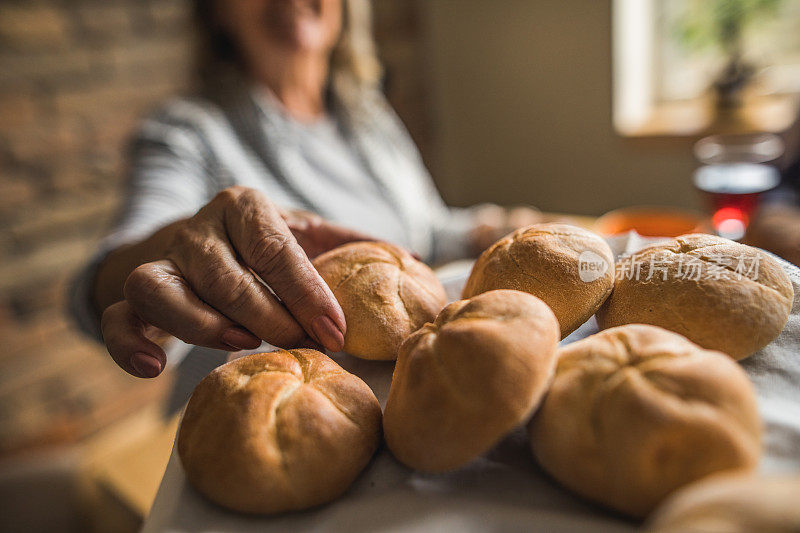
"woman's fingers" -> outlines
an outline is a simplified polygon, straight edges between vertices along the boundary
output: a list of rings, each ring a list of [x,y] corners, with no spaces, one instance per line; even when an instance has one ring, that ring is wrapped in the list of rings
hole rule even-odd
[[[160,346],[146,337],[147,324],[142,321],[134,312],[128,302],[122,301],[108,307],[102,315],[101,326],[103,338],[109,353],[116,363],[127,372],[137,377],[150,378],[158,376],[162,371],[166,363],[166,354]]]
[[[231,199],[224,218],[227,233],[233,245],[246,265],[259,275],[277,295],[294,317],[311,337],[331,351],[340,351],[344,345],[344,334],[346,327],[344,315],[332,292],[313,266],[305,253],[294,237],[279,211],[261,193],[251,190],[231,192],[237,195]]]
[[[315,214],[298,210],[282,211],[282,216],[293,235],[308,257],[313,258],[336,247],[352,242],[367,241],[378,241],[374,237],[333,223]],[[416,259],[422,261],[421,256],[416,252],[409,249],[409,253]]]
[[[333,248],[350,242],[361,241],[374,241],[374,238],[362,233],[330,222],[315,214],[302,211],[293,210],[282,212],[282,216],[291,232],[308,257],[312,258]]]
[[[109,352],[117,363],[129,373],[143,377],[154,377],[162,372],[166,362],[164,350],[147,335],[153,331],[161,330],[190,344],[228,350],[255,349],[264,340],[277,346],[290,347],[317,343],[334,352],[343,349],[346,325],[343,313],[331,290],[319,275],[293,233],[297,234],[312,255],[350,241],[371,239],[363,234],[328,223],[314,214],[290,218],[291,229],[280,212],[261,192],[236,186],[222,192],[194,216],[177,226],[166,259],[141,265],[130,274],[124,286],[125,300],[107,308],[102,317],[102,330]]]
[[[228,244],[214,237],[206,237],[204,247],[186,247],[184,252],[176,254],[173,258],[178,264],[181,272],[188,284],[187,290],[196,294],[201,300],[232,321],[242,325],[258,337],[273,345],[287,348],[297,346],[307,335],[301,326],[271,292],[269,288],[262,283],[246,268],[239,262]]]
[[[159,328],[187,343],[197,345],[226,350],[255,349],[261,344],[260,339],[201,300],[189,287],[175,264],[167,259],[142,265],[133,271],[126,281],[124,289],[126,300],[137,316],[146,323]]]

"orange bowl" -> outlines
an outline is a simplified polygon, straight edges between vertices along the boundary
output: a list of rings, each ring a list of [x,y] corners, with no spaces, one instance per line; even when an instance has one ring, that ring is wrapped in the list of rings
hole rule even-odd
[[[676,208],[648,206],[638,206],[618,209],[608,212],[597,219],[594,225],[594,231],[606,235],[614,235],[634,231],[644,237],[674,237],[688,233],[709,232],[711,227],[707,218],[695,212]]]

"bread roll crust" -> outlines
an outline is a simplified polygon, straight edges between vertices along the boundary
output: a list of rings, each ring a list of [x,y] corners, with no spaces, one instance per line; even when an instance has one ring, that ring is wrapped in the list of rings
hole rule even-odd
[[[678,490],[662,503],[648,519],[647,531],[654,533],[748,533],[754,532],[795,533],[800,530],[800,475],[760,476],[745,473],[733,472],[709,476]]]
[[[714,472],[730,469],[753,469],[759,460],[761,427],[753,386],[739,365],[722,353],[703,349],[679,335],[654,326],[634,324],[606,330],[560,349],[555,377],[551,389],[529,427],[533,453],[545,470],[565,486],[590,499],[632,516],[642,517],[676,488]]]
[[[689,234],[644,249],[618,261],[614,291],[597,313],[598,324],[602,329],[631,323],[653,324],[678,333],[705,348],[721,351],[738,360],[748,357],[776,338],[787,322],[794,297],[792,284],[778,262],[760,250],[719,237],[703,234]]]
[[[325,355],[314,350],[298,349],[250,355],[230,362],[214,370],[197,386],[186,408],[177,437],[178,452],[189,482],[209,499],[227,508],[240,512],[266,514],[304,509],[333,500],[345,491],[370,460],[380,441],[381,410],[378,401],[367,385],[357,377],[347,372]]]
[[[463,299],[491,290],[500,289],[512,289],[530,293],[541,299],[550,306],[559,321],[562,339],[592,316],[612,291],[614,278],[612,250],[601,237],[587,230],[571,225],[556,223],[543,223],[520,229],[503,238],[481,254],[474,266],[462,294]],[[597,278],[585,281],[581,277],[580,267],[587,258],[603,262],[606,266],[605,272]]]
[[[488,450],[513,428],[523,422],[538,403],[552,375],[559,332],[558,324],[551,310],[539,299],[520,291],[497,290],[448,305],[432,323],[427,324],[404,342],[400,350],[384,415],[384,431],[387,444],[396,458],[411,468],[431,472],[448,471],[461,466]]]
[[[347,324],[344,351],[361,358],[377,360],[394,360],[397,356],[397,349],[406,337],[427,322],[432,320],[447,302],[445,291],[433,271],[401,248],[384,242],[357,242],[343,245],[317,257],[313,262],[319,273],[329,286],[342,307]]]

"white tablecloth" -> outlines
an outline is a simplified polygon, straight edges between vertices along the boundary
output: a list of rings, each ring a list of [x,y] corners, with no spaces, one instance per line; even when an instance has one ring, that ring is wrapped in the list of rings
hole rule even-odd
[[[456,472],[438,475],[416,473],[400,465],[385,448],[381,448],[363,474],[341,499],[316,509],[274,517],[249,517],[227,511],[207,501],[187,484],[180,462],[174,449],[144,531],[343,531],[349,533],[381,531],[523,531],[538,530],[552,532],[596,531],[609,532],[634,531],[636,524],[583,501],[560,487],[543,473],[532,458],[524,430],[519,428],[488,454]],[[764,455],[760,469],[765,472],[800,471],[800,270],[781,260],[794,285],[795,298],[789,323],[779,337],[767,347],[743,362],[743,366],[755,384],[765,425]],[[383,406],[388,393],[393,363],[365,361],[343,354],[334,357],[345,368],[358,375],[371,386]],[[470,266],[461,263],[438,272],[450,295],[456,298]],[[638,248],[643,243],[634,236],[610,242],[617,253]],[[592,319],[562,342],[572,342],[596,331],[596,323]]]

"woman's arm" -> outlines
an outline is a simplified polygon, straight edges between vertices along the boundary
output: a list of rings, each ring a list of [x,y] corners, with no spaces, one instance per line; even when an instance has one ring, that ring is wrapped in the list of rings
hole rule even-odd
[[[177,221],[190,217],[207,202],[217,189],[212,170],[198,133],[184,120],[173,112],[174,104],[170,104],[144,121],[131,142],[128,157],[129,174],[118,215],[110,233],[100,244],[98,252],[74,281],[71,292],[70,308],[80,327],[88,334],[100,338],[100,317],[103,310],[111,304],[122,299],[122,288],[125,278],[136,266],[160,255],[169,240],[170,225]]]
[[[420,153],[401,120],[381,95],[377,95],[377,104],[373,110],[381,120],[382,132],[391,142],[392,148],[400,151],[400,155],[416,169],[413,178],[417,180],[423,193],[418,200],[424,204],[422,211],[428,220],[431,237],[431,252],[426,258],[429,262],[439,264],[467,257],[475,257],[501,237],[518,228],[541,222],[541,214],[537,209],[525,206],[508,209],[494,204],[482,204],[465,208],[451,207],[445,204],[426,167]]]
[[[433,262],[442,263],[466,257],[476,257],[496,241],[516,229],[540,222],[543,218],[537,209],[526,206],[506,208],[493,204],[482,204],[466,208],[456,208],[448,206],[443,201],[430,176],[419,158],[422,178],[427,180],[428,187],[427,200],[427,211],[431,217],[431,229],[433,241]]]

